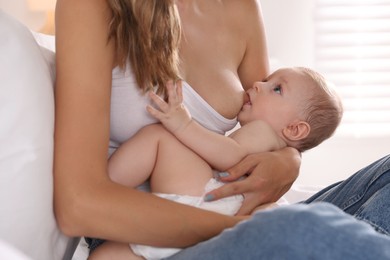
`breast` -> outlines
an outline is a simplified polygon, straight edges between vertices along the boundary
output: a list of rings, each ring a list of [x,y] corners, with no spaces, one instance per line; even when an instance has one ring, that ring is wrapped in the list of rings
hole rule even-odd
[[[189,111],[192,116],[192,118],[202,125],[206,128],[217,133],[222,134],[232,129],[237,123],[237,118],[230,119],[226,118],[219,113],[204,99],[186,82],[183,82],[183,102]]]
[[[157,120],[150,116],[146,110],[146,106],[151,103],[150,98],[139,89],[133,74],[128,65],[127,70],[122,70],[116,67],[113,71],[113,75],[111,99],[110,136],[110,147],[115,148],[130,138],[143,127],[157,122]],[[220,114],[194,90],[191,87],[188,83],[183,82],[183,89],[184,103],[195,120],[205,127],[212,131],[222,134],[232,129],[237,123],[237,118],[230,119],[226,118]]]
[[[117,67],[113,70],[113,76],[111,98],[110,137],[111,141],[120,144],[122,143],[131,137],[144,126],[157,122],[158,121],[149,115],[146,110],[146,106],[151,103],[148,97],[139,89],[134,76],[128,65],[126,70],[122,70]]]

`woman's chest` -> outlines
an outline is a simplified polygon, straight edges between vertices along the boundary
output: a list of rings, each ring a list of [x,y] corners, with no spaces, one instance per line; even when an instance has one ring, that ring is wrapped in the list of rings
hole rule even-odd
[[[111,94],[110,123],[110,139],[119,144],[125,141],[133,135],[144,126],[157,122],[158,121],[148,114],[146,110],[146,106],[151,103],[150,99],[137,87],[137,84],[133,76],[128,73],[124,73],[113,78]]]
[[[146,107],[151,101],[148,96],[143,93],[137,86],[135,79],[130,69],[122,71],[116,68],[113,72],[113,78],[111,96],[110,127],[110,138],[112,142],[116,143],[115,147],[131,137],[144,126],[158,122],[153,117],[148,114]],[[184,103],[194,119],[207,128],[211,130],[222,134],[234,127],[237,122],[235,117],[231,119],[226,118],[222,115],[196,91],[192,89],[190,85],[183,81],[183,91]]]

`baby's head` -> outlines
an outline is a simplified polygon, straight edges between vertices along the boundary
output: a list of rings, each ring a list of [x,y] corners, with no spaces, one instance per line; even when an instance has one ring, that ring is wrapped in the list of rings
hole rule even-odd
[[[255,82],[252,88],[248,90],[243,107],[238,116],[241,125],[254,120],[262,120],[269,124],[288,145],[297,149],[302,152],[316,146],[333,134],[340,122],[342,116],[343,110],[340,98],[336,93],[333,87],[318,73],[310,69],[301,67],[287,68],[280,69],[271,74],[264,82]]]
[[[311,81],[309,93],[302,107],[303,119],[310,125],[310,131],[306,138],[299,141],[297,149],[303,152],[304,151],[312,148],[318,145],[333,135],[342,118],[343,112],[343,108],[341,99],[333,85],[329,82],[319,73],[307,68],[300,67],[295,69],[297,69],[307,77],[309,81]]]

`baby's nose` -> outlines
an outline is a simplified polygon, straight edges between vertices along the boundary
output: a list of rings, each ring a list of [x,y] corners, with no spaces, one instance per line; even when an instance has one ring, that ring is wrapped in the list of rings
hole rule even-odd
[[[262,89],[262,83],[261,82],[257,82],[253,85],[253,89],[257,92],[260,92]]]

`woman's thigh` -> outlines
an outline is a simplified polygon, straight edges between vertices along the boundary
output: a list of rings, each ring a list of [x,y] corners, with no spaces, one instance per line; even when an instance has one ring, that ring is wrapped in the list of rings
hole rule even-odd
[[[347,213],[372,224],[377,230],[386,234],[390,234],[390,203],[388,198],[390,198],[390,155],[381,159],[362,169],[346,180],[330,186],[316,194],[303,203],[310,203],[322,201],[332,203]]]
[[[250,220],[242,222],[235,227],[224,231],[218,236],[190,248],[185,249],[170,258],[171,260],[182,259],[265,259],[269,260],[276,259],[352,259],[356,260],[379,259],[390,259],[390,237],[377,232],[369,225],[352,217],[329,203],[319,202],[308,205],[302,204],[292,205],[258,212]]]

